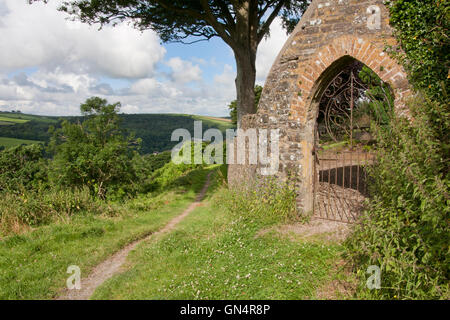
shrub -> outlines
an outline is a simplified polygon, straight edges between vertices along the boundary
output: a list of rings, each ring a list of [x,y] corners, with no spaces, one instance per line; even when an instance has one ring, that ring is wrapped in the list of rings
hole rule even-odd
[[[136,181],[132,181],[132,187],[133,193],[139,193],[145,194],[154,190],[155,186],[154,179],[155,172],[163,167],[171,161],[171,152],[164,152],[159,154],[153,155],[143,155],[136,154],[132,162],[133,170],[136,174]]]
[[[191,172],[196,169],[202,167],[202,165],[188,164],[177,164],[170,162],[163,167],[155,171],[154,175],[152,176],[153,184],[153,191],[159,190],[160,191],[167,190],[172,188],[183,187],[191,185],[195,181],[191,180],[196,178],[195,174],[194,176],[190,175]]]
[[[66,190],[27,191],[21,194],[3,193],[0,199],[0,234],[5,235],[19,232],[30,227],[34,227],[45,224],[60,219],[65,219],[79,213],[88,212],[91,214],[99,214],[107,211],[101,203],[93,199],[88,189],[84,189]]]
[[[43,157],[44,147],[39,144],[33,144],[27,146],[23,145],[0,151],[0,191],[18,192],[24,189],[30,189],[46,183],[47,179],[47,173],[46,169],[47,163]]]
[[[55,153],[50,176],[52,182],[57,185],[76,187],[88,186],[93,194],[104,200],[108,193],[112,193],[114,197],[121,196],[126,192],[122,186],[128,185],[136,178],[136,174],[133,170],[132,161],[135,154],[133,148],[141,142],[134,140],[132,136],[125,137],[125,133],[120,127],[120,120],[118,113],[121,103],[107,104],[106,100],[96,97],[88,99],[80,108],[86,119],[81,123],[72,123],[64,121],[61,128],[55,131],[50,143],[51,149]]]
[[[372,181],[372,198],[360,223],[346,243],[348,255],[362,279],[366,277],[365,270],[370,265],[379,265],[382,270],[382,290],[365,290],[365,281],[361,281],[360,294],[369,298],[421,298],[426,299],[449,298],[449,200],[449,157],[450,113],[447,94],[450,81],[448,74],[449,48],[448,34],[450,5],[446,0],[393,0],[387,2],[390,13],[390,23],[395,29],[395,34],[400,46],[389,50],[406,69],[410,82],[418,94],[409,105],[411,120],[396,118],[391,119],[389,126],[378,128],[378,162],[371,171]]]
[[[450,2],[445,0],[389,0],[388,5],[390,13],[390,23],[395,29],[395,35],[401,47],[391,51],[395,55],[405,68],[409,75],[410,83],[419,91],[424,92],[427,96],[436,101],[447,103],[445,93],[450,83],[450,77],[448,77],[450,56],[450,43],[448,33],[450,25]]]
[[[450,229],[448,223],[450,216],[449,204],[448,151],[448,142],[439,134],[443,130],[449,130],[450,116],[447,108],[438,103],[419,98],[409,104],[414,121],[403,118],[392,119],[390,126],[378,129],[378,162],[370,172],[372,179],[371,192],[372,198],[362,220],[346,243],[348,250],[348,256],[354,263],[360,276],[365,279],[365,271],[370,264],[380,266],[382,271],[382,289],[371,291],[364,289],[365,280],[361,282],[360,293],[370,298],[449,298],[449,257]]]

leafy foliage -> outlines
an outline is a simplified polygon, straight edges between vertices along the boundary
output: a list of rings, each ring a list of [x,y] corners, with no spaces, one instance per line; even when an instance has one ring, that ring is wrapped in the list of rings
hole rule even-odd
[[[416,88],[425,92],[427,96],[438,101],[445,103],[447,98],[444,91],[448,92],[450,80],[449,74],[450,52],[449,30],[450,24],[450,3],[446,0],[394,0],[388,2],[390,13],[390,23],[396,30],[396,36],[401,46],[397,50],[391,50],[402,63],[410,75],[410,81]]]
[[[171,152],[164,152],[160,154],[150,155],[143,155],[145,156],[136,155],[133,159],[132,166],[133,164],[133,169],[136,174],[137,181],[136,188],[137,193],[145,194],[155,190],[155,184],[154,177],[157,171],[162,168],[171,161]]]
[[[360,275],[365,279],[365,271],[370,264],[380,266],[382,270],[382,291],[368,291],[362,286],[360,290],[372,298],[449,298],[448,283],[450,268],[448,246],[450,235],[448,223],[450,216],[449,198],[448,157],[440,137],[436,137],[429,117],[439,111],[445,126],[449,129],[450,115],[440,108],[437,102],[419,100],[410,105],[415,121],[411,123],[405,119],[393,118],[389,127],[380,128],[378,135],[379,161],[371,170],[372,182],[371,186],[372,199],[361,223],[347,243],[349,255],[356,264]]]
[[[396,29],[396,34],[402,48],[393,53],[405,67],[416,90],[416,97],[408,103],[411,119],[392,116],[388,126],[377,127],[378,161],[370,171],[372,179],[371,192],[372,196],[362,220],[346,243],[348,257],[353,261],[358,273],[363,280],[367,277],[365,273],[369,265],[381,266],[382,273],[382,290],[367,290],[362,280],[358,295],[370,298],[397,299],[446,299],[450,298],[449,287],[449,254],[450,230],[448,222],[450,218],[449,144],[450,116],[447,92],[448,86],[448,1],[417,0],[409,1],[390,1],[391,23]]]
[[[357,112],[369,115],[374,122],[380,125],[387,125],[392,117],[394,109],[394,95],[390,86],[382,81],[375,72],[366,66],[364,66],[359,74],[359,78],[367,85],[368,89],[365,94],[369,101],[366,101],[363,105],[358,107]]]
[[[233,100],[229,105],[228,107],[230,111],[230,114],[232,122],[235,125],[237,125],[238,120],[237,105],[237,100]],[[256,111],[257,111],[263,88],[262,86],[256,85],[254,90],[255,94],[255,107]]]
[[[44,156],[44,147],[40,143],[27,146],[23,145],[5,150],[0,152],[0,192],[5,191],[17,193],[27,189],[35,188],[42,184],[46,184],[46,169],[47,163],[43,156]]]
[[[117,114],[121,104],[107,104],[107,100],[95,97],[87,100],[80,108],[87,118],[83,123],[75,123],[63,122],[62,128],[55,131],[50,146],[55,155],[52,164],[50,178],[56,185],[60,185],[76,187],[87,186],[100,198],[105,198],[108,192],[112,190],[123,193],[123,185],[132,184],[136,175],[133,169],[132,162],[134,154],[132,150],[140,144],[131,136],[125,137],[119,126],[120,119]]]
[[[163,1],[148,1],[142,2],[131,0],[125,1],[97,0],[93,1],[85,0],[69,0],[63,2],[60,10],[76,16],[84,23],[115,24],[128,20],[133,21],[135,27],[141,30],[151,29],[157,32],[163,41],[184,41],[193,37],[209,40],[213,37],[221,37],[229,44],[237,45],[239,41],[240,24],[252,25],[257,33],[259,41],[269,32],[269,28],[275,17],[280,16],[288,29],[297,24],[302,13],[310,1],[300,0],[254,1],[251,5],[240,2],[223,0],[204,1],[200,0],[187,2],[182,0]],[[31,2],[40,0],[29,0]]]

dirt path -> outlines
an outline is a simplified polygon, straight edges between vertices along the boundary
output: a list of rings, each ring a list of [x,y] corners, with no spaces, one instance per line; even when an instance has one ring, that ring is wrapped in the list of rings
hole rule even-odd
[[[120,272],[120,268],[124,264],[129,253],[137,247],[141,243],[150,239],[155,236],[169,232],[196,208],[200,205],[210,184],[211,172],[207,177],[205,184],[193,203],[180,215],[171,220],[170,222],[161,229],[140,240],[138,240],[128,245],[94,268],[90,275],[88,277],[81,280],[81,290],[70,290],[66,289],[56,300],[88,300],[92,295],[97,287],[98,287],[105,281]]]

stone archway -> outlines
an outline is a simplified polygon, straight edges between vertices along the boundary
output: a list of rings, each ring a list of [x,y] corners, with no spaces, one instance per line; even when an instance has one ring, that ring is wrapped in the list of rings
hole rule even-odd
[[[382,0],[363,1],[355,0],[313,0],[297,27],[287,41],[275,62],[267,79],[261,98],[257,114],[244,117],[241,126],[244,130],[252,128],[261,129],[280,129],[280,165],[277,177],[281,179],[295,179],[298,195],[298,207],[305,212],[311,211],[313,207],[313,161],[314,129],[318,112],[318,103],[317,98],[333,76],[340,72],[347,59],[356,59],[372,69],[382,80],[390,85],[395,95],[395,111],[400,114],[407,114],[405,100],[411,93],[405,72],[401,66],[384,51],[386,45],[397,46],[389,22],[388,11]],[[258,166],[242,165],[229,165],[229,182],[232,184],[243,179],[252,179],[258,176]]]

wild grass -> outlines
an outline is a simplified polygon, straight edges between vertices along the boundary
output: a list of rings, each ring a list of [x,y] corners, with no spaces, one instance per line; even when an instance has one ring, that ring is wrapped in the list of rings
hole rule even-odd
[[[181,183],[125,202],[104,203],[99,205],[88,198],[88,194],[81,190],[77,196],[60,193],[53,193],[34,198],[31,194],[13,196],[9,194],[8,199],[1,198],[0,208],[7,208],[7,214],[2,213],[2,217],[9,217],[10,221],[0,223],[7,229],[7,223],[14,224],[14,218],[29,217],[30,222],[34,219],[40,220],[38,224],[17,222],[20,234],[5,236],[0,240],[0,299],[49,299],[56,296],[65,286],[65,282],[68,276],[66,272],[68,266],[76,265],[81,268],[82,276],[87,276],[93,267],[127,244],[159,229],[171,219],[183,212],[194,199],[204,182],[209,170],[201,168],[192,168],[185,172],[180,172],[171,178],[176,181],[184,177],[186,184]],[[13,212],[15,206],[19,207],[19,211]]]
[[[3,192],[0,201],[0,236],[20,233],[31,228],[57,221],[70,219],[73,215],[84,212],[88,212],[92,214],[98,214],[108,212],[108,206],[92,199],[90,192],[87,188],[71,190],[30,191],[25,191],[19,194]]]
[[[193,212],[171,233],[142,244],[129,256],[128,271],[109,280],[94,293],[93,299],[309,299],[317,297],[318,289],[331,280],[330,271],[337,260],[342,249],[339,245],[328,244],[319,242],[292,241],[287,237],[273,232],[259,235],[259,231],[269,225],[285,221],[291,212],[291,205],[281,204],[276,200],[260,201],[261,207],[257,209],[256,196],[247,199],[245,195],[240,200],[217,181],[210,192],[204,205]],[[269,211],[270,206],[282,216],[275,218]],[[274,199],[282,199],[278,194]],[[244,204],[248,200],[249,207]]]
[[[257,182],[248,182],[222,193],[218,202],[223,204],[230,213],[236,216],[243,216],[243,212],[246,219],[255,220],[262,224],[269,224],[284,223],[301,218],[306,218],[297,210],[296,201],[296,194],[294,184],[287,182],[280,182],[273,177],[268,177]]]

